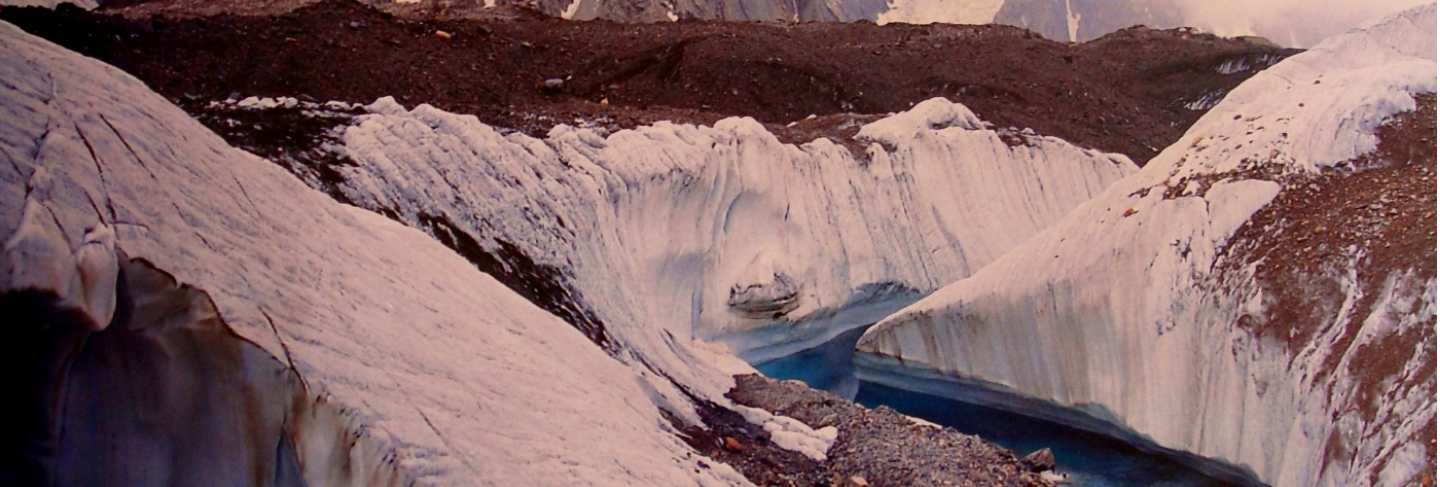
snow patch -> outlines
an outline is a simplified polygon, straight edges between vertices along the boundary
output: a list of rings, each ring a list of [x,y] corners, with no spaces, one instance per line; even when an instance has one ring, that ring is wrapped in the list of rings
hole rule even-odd
[[[983,124],[973,112],[963,105],[950,102],[944,98],[936,97],[921,102],[908,110],[862,126],[856,136],[857,140],[868,140],[896,145],[927,132],[953,127],[968,130],[979,130],[984,128]]]
[[[1074,9],[1072,4],[1072,0],[1065,0],[1065,8],[1066,10],[1065,19],[1068,37],[1068,42],[1079,42],[1078,30],[1082,19],[1082,14]]]
[[[579,10],[583,0],[572,0],[561,13],[561,17],[564,19],[573,19]],[[495,0],[487,0],[492,2]]]
[[[824,462],[827,458],[827,452],[838,438],[838,429],[834,426],[830,426],[814,429],[796,419],[784,416],[776,415],[762,409],[740,405],[736,405],[735,410],[753,424],[760,426],[770,434],[771,441],[782,448],[800,453],[818,462]]]

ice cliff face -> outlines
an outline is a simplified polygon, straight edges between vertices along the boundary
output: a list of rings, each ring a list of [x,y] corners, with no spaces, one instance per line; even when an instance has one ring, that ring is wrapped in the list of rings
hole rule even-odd
[[[1413,95],[1435,91],[1435,8],[1433,4],[1332,39],[1245,82],[1146,167],[973,276],[950,285],[869,329],[858,346],[877,379],[906,387],[889,373],[898,371],[976,384],[1078,408],[1166,447],[1227,460],[1276,485],[1407,485],[1423,481],[1434,467],[1435,381],[1435,287],[1433,211],[1433,144],[1395,158],[1376,136],[1386,121],[1418,107]],[[1410,217],[1399,201],[1418,201],[1413,229],[1386,227]],[[1407,242],[1416,242],[1414,255],[1393,252]]]
[[[456,233],[486,249],[511,248],[555,272],[582,307],[593,311],[611,336],[631,349],[661,349],[696,338],[723,341],[748,360],[775,357],[876,320],[946,282],[967,276],[1135,168],[1125,157],[1084,150],[1054,138],[999,133],[986,127],[965,107],[938,98],[861,128],[858,139],[871,144],[862,156],[825,138],[798,146],[783,143],[752,119],[725,119],[711,128],[665,123],[604,135],[588,129],[559,126],[544,141],[519,134],[505,135],[473,118],[422,106],[408,111],[386,98],[343,134],[343,151],[356,165],[338,167],[338,191],[349,201],[435,232],[434,220],[446,221],[442,234]]]
[[[5,436],[6,461],[28,462],[27,478],[126,479],[137,485],[165,485],[192,477],[203,467],[204,483],[252,484],[255,479],[323,485],[465,485],[477,483],[560,485],[718,485],[747,483],[731,469],[698,456],[676,437],[657,405],[697,422],[670,383],[642,365],[615,359],[562,320],[529,303],[430,237],[373,213],[337,203],[269,162],[235,149],[138,81],[123,73],[0,23],[0,239],[4,244],[0,283],[8,313],[16,302],[40,311],[12,325],[18,356],[40,360],[22,363],[37,395],[23,397],[19,406],[37,418],[23,437]],[[703,394],[725,386],[726,377],[701,363],[688,363],[690,386]],[[84,342],[69,362],[58,358],[72,348],[37,349]],[[173,273],[174,280],[123,253]],[[126,432],[119,438],[78,432]],[[67,364],[73,368],[52,371],[47,364]],[[46,336],[59,328],[71,338]],[[63,409],[50,399],[67,396]]]

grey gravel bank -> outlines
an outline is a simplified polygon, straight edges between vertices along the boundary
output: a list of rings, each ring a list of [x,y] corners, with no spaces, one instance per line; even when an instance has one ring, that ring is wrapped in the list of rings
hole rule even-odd
[[[813,389],[798,381],[778,381],[754,374],[736,376],[736,387],[726,395],[737,403],[794,418],[814,428],[836,426],[840,436],[828,452],[828,458],[823,467],[833,482],[840,485],[901,486],[1049,486],[1054,484],[1029,467],[1013,452],[953,429],[922,423],[883,406],[870,409],[825,391]]]

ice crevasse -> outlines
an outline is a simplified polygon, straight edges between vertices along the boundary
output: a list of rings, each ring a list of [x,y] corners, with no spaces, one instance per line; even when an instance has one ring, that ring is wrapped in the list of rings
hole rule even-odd
[[[339,168],[338,192],[357,205],[391,215],[420,228],[438,218],[447,220],[446,232],[462,232],[485,248],[511,247],[539,263],[561,271],[576,300],[595,313],[613,335],[636,350],[662,347],[667,339],[720,341],[751,362],[781,356],[874,321],[946,283],[968,275],[1137,168],[1123,156],[1080,148],[1056,138],[1031,135],[1001,136],[962,105],[937,98],[860,127],[857,137],[862,154],[824,137],[801,145],[783,143],[753,118],[729,118],[710,126],[662,123],[604,134],[592,129],[558,125],[543,139],[503,133],[470,116],[450,113],[425,105],[406,110],[389,98],[378,101],[344,133],[340,150],[356,164]]]

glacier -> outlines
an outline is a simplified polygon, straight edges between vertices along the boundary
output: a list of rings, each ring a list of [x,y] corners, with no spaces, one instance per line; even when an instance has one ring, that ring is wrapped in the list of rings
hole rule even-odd
[[[139,333],[149,350],[186,345],[164,374],[126,376],[126,387],[154,387],[150,382],[199,381],[217,387],[214,397],[236,397],[233,383],[293,409],[218,408],[195,424],[238,424],[252,432],[243,439],[196,443],[185,458],[225,459],[214,448],[271,453],[246,467],[216,467],[235,482],[271,477],[315,484],[451,485],[486,482],[612,485],[746,485],[736,470],[692,453],[669,421],[701,422],[690,402],[697,397],[727,406],[732,373],[754,371],[734,357],[777,356],[881,318],[940,285],[971,273],[1137,167],[1125,157],[1081,148],[1055,138],[993,130],[963,106],[938,98],[865,126],[858,137],[867,146],[863,155],[829,139],[787,145],[751,118],[727,119],[711,127],[666,123],[609,133],[560,125],[544,140],[512,134],[424,105],[407,110],[388,98],[377,101],[329,147],[355,163],[338,167],[337,187],[312,188],[277,164],[235,149],[131,76],[1,24],[0,146],[10,166],[0,176],[0,235],[5,241],[0,291],[53,293],[58,309],[79,310],[84,335],[130,344],[123,333]],[[124,422],[98,423],[119,433],[68,439],[75,451],[104,452],[82,470],[78,456],[61,457],[52,468],[94,478],[121,475],[137,484],[163,483],[166,472],[194,475],[193,465],[165,464],[134,475],[123,474],[126,454],[144,455],[153,450],[121,447],[159,439],[123,429]],[[496,253],[504,272],[522,264],[537,277],[557,280],[563,317],[478,269],[471,250]],[[820,459],[837,433],[749,411],[784,446]],[[102,365],[54,382],[73,388],[116,376]],[[225,346],[238,365],[219,366],[186,358]],[[299,104],[291,98],[237,101],[250,111]],[[184,303],[136,318],[127,312],[136,302]],[[51,426],[91,420],[84,414],[46,409]],[[127,291],[131,278],[166,276],[143,290]],[[105,399],[79,393],[70,400],[102,409]]]
[[[371,105],[342,135],[340,151],[356,164],[339,166],[336,191],[351,202],[425,229],[436,218],[450,222],[439,233],[459,232],[488,249],[512,247],[544,267],[564,270],[569,287],[610,333],[633,349],[654,349],[697,340],[720,342],[751,363],[805,349],[856,327],[870,324],[943,284],[973,272],[1136,168],[1126,157],[1077,147],[1054,137],[1004,134],[988,127],[963,105],[936,98],[862,127],[855,138],[867,145],[861,155],[825,137],[800,145],[784,144],[753,118],[729,118],[711,127],[666,123],[603,134],[593,129],[558,125],[542,140],[519,134],[504,134],[471,116],[449,113],[424,104],[408,110],[387,97]]]
[[[1280,293],[1316,283],[1260,281],[1258,268],[1272,263],[1246,261],[1242,256],[1256,247],[1241,229],[1264,228],[1256,216],[1281,195],[1326,174],[1351,174],[1353,161],[1378,148],[1377,130],[1391,117],[1416,108],[1415,95],[1436,91],[1435,8],[1433,3],[1336,37],[1263,71],[1231,92],[1180,139],[1141,169],[972,276],[949,285],[870,328],[858,343],[862,379],[929,392],[988,391],[1071,408],[1075,422],[1161,447],[1224,460],[1273,485],[1406,485],[1427,474],[1426,442],[1433,441],[1435,406],[1434,350],[1435,276],[1419,262],[1383,271],[1383,278],[1367,285],[1364,248],[1343,249],[1349,260],[1320,276],[1344,292],[1314,322],[1270,324],[1290,332],[1258,332]],[[1398,350],[1400,363],[1380,377],[1367,379],[1356,370],[1366,350],[1387,338],[1417,334],[1423,339]],[[1363,392],[1372,380],[1385,392],[1371,396]]]
[[[730,118],[709,126],[665,122],[613,132],[561,124],[539,139],[425,105],[405,107],[389,97],[345,111],[364,111],[324,149],[345,159],[322,178],[298,179],[283,167],[231,147],[131,76],[0,24],[0,147],[11,168],[0,168],[0,290],[44,290],[78,313],[84,333],[107,338],[150,326],[223,335],[198,347],[228,347],[241,366],[178,362],[294,404],[294,411],[218,409],[200,424],[260,421],[241,446],[295,461],[262,460],[228,479],[245,484],[253,470],[315,484],[454,484],[746,485],[737,471],[696,454],[677,437],[671,418],[698,425],[694,397],[733,407],[723,395],[745,363],[781,357],[875,322],[858,347],[881,383],[941,390],[953,380],[1078,410],[1073,418],[1155,446],[1226,460],[1276,485],[1404,484],[1426,464],[1425,444],[1410,440],[1434,423],[1433,346],[1418,348],[1386,383],[1376,417],[1349,368],[1366,345],[1435,325],[1435,276],[1397,271],[1376,288],[1357,277],[1356,263],[1335,273],[1348,293],[1339,313],[1301,351],[1236,324],[1265,313],[1270,294],[1253,265],[1218,273],[1216,264],[1233,262],[1234,237],[1297,180],[1338,169],[1377,147],[1376,129],[1390,117],[1415,107],[1414,93],[1435,91],[1434,5],[1332,40],[1273,67],[1224,97],[1184,138],[1142,169],[1128,159],[1026,131],[991,127],[963,105],[936,98],[866,124],[853,138],[787,143],[752,118]],[[837,432],[755,410],[734,408],[787,447],[821,460]],[[129,310],[151,294],[186,304],[178,320],[133,316]],[[107,452],[87,466],[102,472],[132,452],[96,435],[84,449]],[[294,97],[235,101],[250,111],[299,105]],[[86,369],[72,377],[76,385],[114,371]],[[192,344],[181,334],[161,334],[154,342]]]
[[[227,339],[214,346],[239,346],[247,360],[236,377],[253,392],[238,397],[285,397],[292,384],[273,375],[291,367],[308,386],[299,395],[301,414],[285,428],[302,479],[309,485],[468,485],[474,483],[624,485],[748,485],[732,468],[695,455],[676,435],[657,405],[692,422],[700,421],[671,383],[638,363],[615,360],[569,324],[520,297],[429,236],[311,189],[277,165],[232,147],[130,75],[26,34],[8,23],[0,26],[0,201],[0,236],[5,242],[5,259],[0,260],[0,290],[52,292],[66,308],[80,309],[94,341],[126,330],[100,329],[122,316],[113,303],[137,258],[156,265],[179,282],[208,293],[214,304],[176,305],[158,330],[194,328],[190,320],[254,345],[254,350]],[[64,437],[84,455],[64,457],[58,471],[121,475],[100,465],[126,466],[148,458],[115,439]],[[276,458],[273,423],[224,445],[223,455],[194,443],[183,458],[244,461],[243,451]],[[221,401],[211,413],[177,425],[198,432],[225,425],[228,418],[276,418],[282,414],[268,408],[237,417]],[[727,388],[728,375],[689,355],[694,387]],[[174,378],[211,369],[189,353],[168,358]],[[246,483],[253,472],[215,463],[208,481]],[[197,465],[159,463],[150,472],[192,472]],[[140,484],[165,485],[166,479],[141,474],[122,477]],[[177,298],[181,304],[204,300],[192,292]],[[205,382],[196,386],[223,387],[230,382]],[[171,296],[162,281],[155,296]],[[70,390],[80,400],[103,400]],[[73,387],[87,383],[76,370]],[[156,384],[129,384],[150,391]]]

